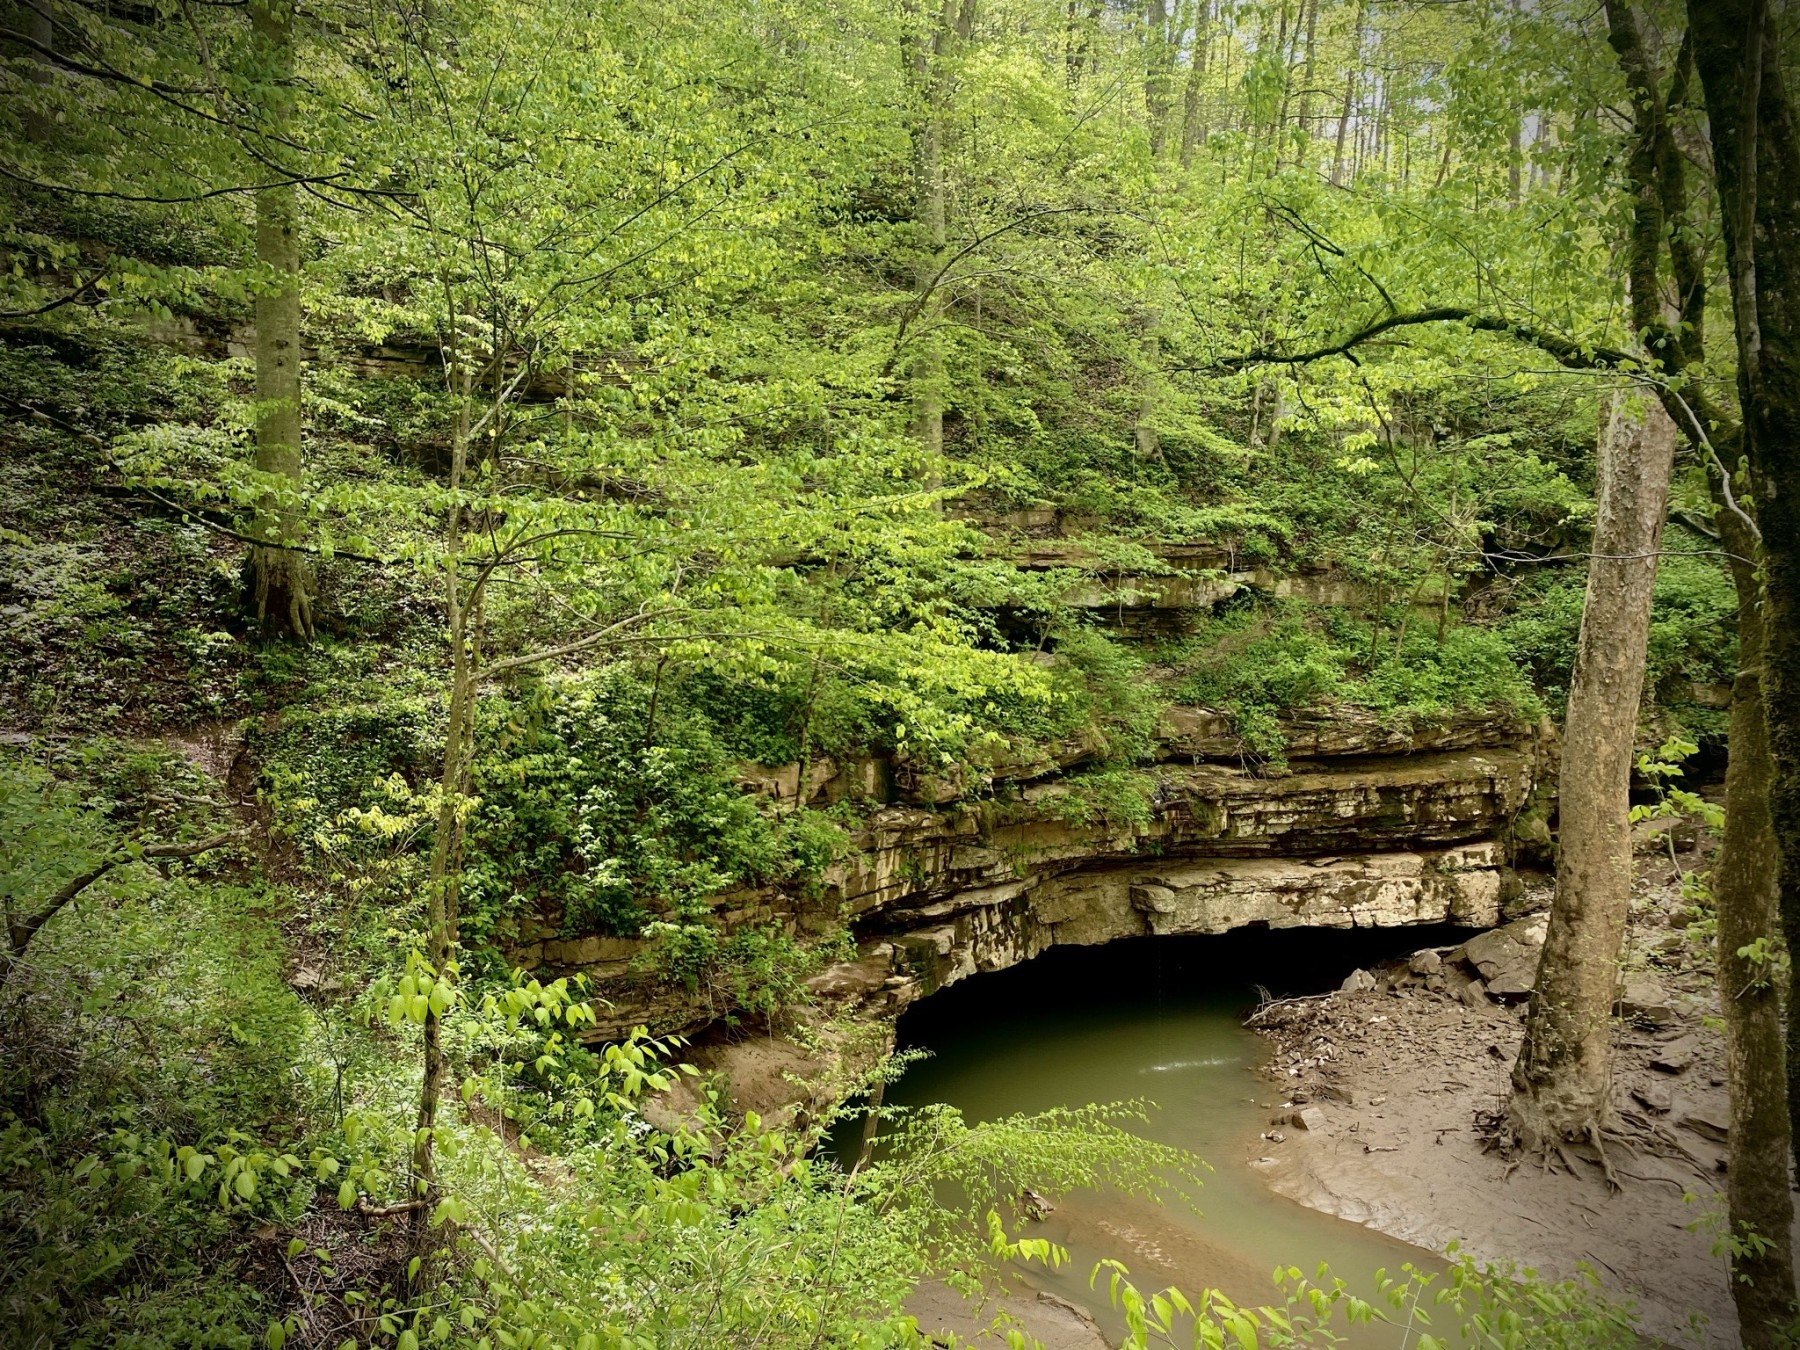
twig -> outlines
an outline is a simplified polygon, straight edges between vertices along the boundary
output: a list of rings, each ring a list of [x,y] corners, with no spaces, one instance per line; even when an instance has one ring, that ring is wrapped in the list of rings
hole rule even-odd
[[[430,1202],[426,1199],[420,1198],[383,1205],[371,1205],[365,1197],[359,1197],[355,1208],[357,1213],[372,1218],[385,1218],[408,1213],[413,1213],[426,1208]]]

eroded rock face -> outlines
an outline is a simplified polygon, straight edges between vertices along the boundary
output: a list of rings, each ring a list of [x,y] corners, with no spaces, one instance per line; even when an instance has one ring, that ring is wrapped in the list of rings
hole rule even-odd
[[[822,1099],[795,1086],[802,1080],[844,1087],[889,1046],[898,1015],[911,1003],[972,974],[1006,969],[1059,945],[1093,945],[1127,937],[1225,932],[1239,927],[1382,927],[1450,923],[1489,928],[1499,923],[1518,886],[1509,865],[1513,826],[1547,769],[1549,747],[1537,730],[1512,719],[1460,717],[1406,736],[1368,716],[1296,719],[1290,743],[1307,754],[1278,776],[1246,769],[1217,715],[1190,708],[1171,718],[1162,762],[1138,771],[1138,796],[1147,808],[1134,823],[1100,817],[1075,785],[1044,764],[999,765],[976,796],[948,783],[872,811],[851,855],[827,874],[828,896],[804,902],[767,890],[719,897],[718,913],[728,927],[751,923],[801,928],[825,909],[848,921],[858,941],[857,955],[812,977],[807,1045],[713,1028],[692,1052],[732,1102],[767,1117],[784,1102],[791,1113],[814,1112]],[[643,1022],[656,1032],[700,1032],[717,1014],[691,995],[647,982],[632,966],[642,944],[630,939],[562,936],[550,922],[522,934],[514,956],[523,964],[587,970],[604,999],[593,1035],[610,1039]],[[877,782],[866,764],[828,771]],[[809,789],[826,795],[837,789],[814,768]],[[797,772],[779,778],[784,796],[798,791]],[[888,781],[899,796],[907,780],[897,770]]]
[[[1016,898],[1045,877],[1079,869],[1092,870],[1146,858],[1325,858],[1459,846],[1497,840],[1530,787],[1535,759],[1523,748],[1496,748],[1313,767],[1276,779],[1221,765],[1165,766],[1142,774],[1153,811],[1149,822],[1132,827],[1079,819],[1076,791],[1063,782],[1025,787],[1017,798],[946,811],[894,806],[873,815],[859,851],[832,879],[848,911],[864,924],[886,911],[983,906]],[[1474,867],[1493,869],[1502,861],[1495,853]]]
[[[1507,718],[1459,717],[1406,736],[1366,715],[1296,719],[1290,742],[1308,755],[1277,776],[1246,769],[1218,715],[1186,708],[1170,718],[1161,762],[1137,772],[1144,818],[1124,823],[1098,815],[1077,786],[1041,764],[1010,766],[1016,777],[985,780],[981,795],[883,806],[870,813],[853,853],[827,875],[828,896],[803,903],[770,890],[719,897],[718,913],[727,926],[749,923],[801,926],[822,907],[848,920],[859,943],[857,959],[826,969],[810,983],[822,1010],[889,1027],[908,1003],[971,974],[1008,968],[1057,945],[1103,943],[1126,937],[1221,932],[1248,926],[1378,927],[1445,923],[1494,926],[1517,888],[1509,866],[1510,829],[1544,769],[1545,749],[1535,729]],[[606,1002],[594,1034],[615,1037],[641,1021],[656,1031],[696,1032],[716,1014],[681,991],[652,985],[633,968],[642,945],[634,939],[562,936],[550,922],[521,934],[514,955],[520,964],[589,972]],[[877,781],[865,764],[809,774],[813,792],[831,792],[831,774]],[[798,778],[770,773],[792,795]]]

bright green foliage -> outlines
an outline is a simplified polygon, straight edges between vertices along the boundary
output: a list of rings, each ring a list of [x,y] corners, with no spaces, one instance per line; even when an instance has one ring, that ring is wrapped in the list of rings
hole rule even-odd
[[[1696,697],[1696,686],[1728,686],[1736,672],[1735,596],[1730,580],[1712,558],[1701,555],[1696,537],[1671,530],[1666,544],[1672,552],[1660,560],[1653,605],[1645,691],[1646,716],[1671,719],[1671,729],[1711,739],[1723,736],[1726,716],[1716,697],[1702,704]],[[1537,684],[1554,710],[1562,708],[1571,674],[1585,588],[1585,575],[1573,570],[1543,573],[1520,584],[1514,610],[1499,630],[1514,660]]]
[[[620,669],[578,682],[543,684],[517,701],[498,702],[487,711],[495,726],[482,740],[493,748],[475,767],[474,792],[479,799],[469,843],[475,859],[463,882],[471,936],[480,939],[498,916],[530,909],[559,914],[567,930],[635,934],[654,913],[705,914],[709,897],[743,886],[804,881],[831,860],[835,831],[820,835],[810,813],[767,815],[737,787],[731,766],[708,728],[675,697],[652,704],[652,691]]]
[[[1225,710],[1253,753],[1280,762],[1286,743],[1279,721],[1281,714],[1334,705],[1370,710],[1399,726],[1434,721],[1456,712],[1536,713],[1539,701],[1493,630],[1463,624],[1433,635],[1434,616],[1401,612],[1393,621],[1391,636],[1341,610],[1320,611],[1292,603],[1270,607],[1242,606],[1226,612],[1170,653],[1176,698]]]
[[[1128,1332],[1124,1350],[1145,1350],[1155,1345],[1211,1350],[1256,1350],[1260,1348],[1339,1345],[1342,1329],[1387,1325],[1399,1339],[1398,1344],[1430,1350],[1461,1346],[1482,1350],[1625,1350],[1641,1343],[1631,1312],[1603,1297],[1594,1271],[1584,1268],[1580,1279],[1553,1282],[1509,1264],[1480,1266],[1466,1255],[1458,1256],[1452,1243],[1453,1264],[1444,1275],[1428,1274],[1406,1263],[1397,1276],[1378,1271],[1379,1303],[1357,1297],[1323,1265],[1310,1280],[1296,1267],[1278,1268],[1273,1275],[1282,1303],[1252,1307],[1237,1305],[1214,1289],[1193,1300],[1174,1287],[1146,1297],[1130,1280],[1126,1266],[1110,1259],[1093,1271],[1095,1283],[1105,1273],[1109,1300],[1125,1314]]]
[[[1148,824],[1170,702],[1227,713],[1251,769],[1280,767],[1295,718],[1373,715],[1390,726],[1561,709],[1576,644],[1598,408],[1620,376],[1563,366],[1631,343],[1621,270],[1623,88],[1593,5],[1316,3],[1307,51],[1291,4],[1172,5],[1159,35],[1140,8],[983,0],[956,41],[931,39],[929,7],[811,0],[756,6],[513,0],[298,9],[291,81],[236,5],[93,6],[44,0],[49,52],[9,39],[0,73],[0,717],[27,742],[0,766],[0,896],[13,916],[136,839],[189,840],[240,823],[255,843],[154,868],[132,855],[44,925],[0,1000],[0,1338],[100,1346],[838,1347],[918,1344],[900,1301],[926,1271],[1059,1257],[1006,1227],[1019,1186],[1125,1185],[1183,1162],[1131,1138],[1126,1115],[1096,1107],[975,1126],[944,1110],[891,1121],[889,1154],[850,1175],[804,1155],[813,1141],[705,1103],[685,1126],[646,1099],[676,1081],[668,1037],[586,1043],[600,1015],[580,981],[510,969],[518,935],[650,937],[630,977],[719,1021],[784,1026],[818,968],[851,952],[821,881],[893,799],[998,794],[1021,768],[1063,780],[1044,809],[1124,831]],[[257,472],[250,315],[277,279],[253,261],[257,193],[299,181],[305,356],[303,481]],[[1731,586],[1705,535],[1671,530],[1651,640],[1653,736],[1719,737],[1707,688],[1733,673]],[[1488,1344],[1608,1344],[1617,1324],[1576,1290],[1456,1270],[1436,1287],[1408,1274],[1394,1306],[1490,1324]],[[242,602],[243,533],[270,510],[291,514],[320,586],[312,645],[258,644]],[[437,1115],[438,1191],[415,1244],[404,1240],[425,1027],[434,1028],[463,1097]],[[1195,1312],[1214,1343],[1295,1334],[1266,1311],[1131,1295],[1139,1333]],[[1287,1276],[1293,1317],[1389,1315]],[[1175,582],[1230,598],[1174,616],[1129,603]],[[1345,355],[1303,359],[1371,326],[1444,306],[1473,317],[1396,325]],[[474,687],[468,728],[450,725],[455,656]],[[922,394],[943,407],[941,454],[914,424]],[[783,927],[742,897],[768,888],[798,917]],[[1694,473],[1682,509],[1710,510]]]

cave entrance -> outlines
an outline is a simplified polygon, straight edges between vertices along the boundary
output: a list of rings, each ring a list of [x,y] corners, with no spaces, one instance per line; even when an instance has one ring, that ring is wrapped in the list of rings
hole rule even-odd
[[[1335,990],[1350,972],[1426,948],[1460,944],[1484,930],[1451,925],[1422,925],[1390,928],[1248,927],[1223,933],[1133,937],[1093,946],[1056,946],[1028,961],[1001,971],[966,977],[907,1007],[898,1024],[897,1048],[931,1050],[970,1025],[1017,1016],[1028,1008],[1044,1018],[1114,1007],[1189,1006],[1198,999],[1243,1016],[1265,997],[1291,998]]]
[[[1410,1261],[1428,1270],[1442,1267],[1432,1254],[1287,1199],[1270,1182],[1295,1140],[1271,1140],[1272,1114],[1284,1104],[1281,1085],[1262,1078],[1263,1041],[1241,1023],[1261,997],[1291,997],[1334,990],[1351,970],[1466,940],[1475,930],[1444,925],[1362,930],[1304,928],[1124,939],[1096,947],[1058,947],[1006,971],[971,976],[911,1006],[898,1024],[899,1048],[925,1052],[886,1092],[890,1105],[919,1107],[942,1102],[974,1122],[1097,1103],[1154,1102],[1142,1119],[1121,1122],[1132,1133],[1197,1154],[1212,1167],[1194,1208],[1170,1197],[1163,1204],[1113,1190],[1053,1196],[1054,1211],[1029,1231],[1068,1248],[1072,1260],[1058,1272],[1032,1267],[1023,1284],[1085,1307],[1109,1333],[1123,1330],[1107,1301],[1105,1279],[1090,1290],[1087,1279],[1099,1259],[1121,1259],[1143,1290],[1175,1284],[1193,1296],[1212,1286],[1247,1304],[1271,1300],[1270,1270],[1291,1265],[1310,1273],[1323,1261],[1367,1298],[1375,1293],[1375,1271]],[[840,1157],[854,1157],[862,1132],[853,1125],[838,1136]],[[1355,1335],[1351,1346],[1393,1343]]]

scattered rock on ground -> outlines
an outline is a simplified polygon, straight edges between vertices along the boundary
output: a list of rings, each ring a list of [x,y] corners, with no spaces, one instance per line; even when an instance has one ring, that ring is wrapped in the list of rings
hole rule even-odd
[[[1712,1142],[1725,1143],[1729,1136],[1729,1118],[1727,1112],[1719,1108],[1703,1107],[1693,1109],[1683,1114],[1677,1124]]]
[[[1619,999],[1616,1010],[1619,1016],[1652,1028],[1664,1028],[1675,1022],[1675,1013],[1666,990],[1655,980],[1639,977],[1627,981]]]
[[[1676,1074],[1684,1072],[1693,1061],[1698,1047],[1697,1037],[1688,1033],[1670,1041],[1654,1053],[1649,1061],[1650,1067],[1665,1073]]]
[[[1460,959],[1480,975],[1490,996],[1501,999],[1522,997],[1530,993],[1534,985],[1548,921],[1544,915],[1531,915],[1473,938],[1460,949]]]

